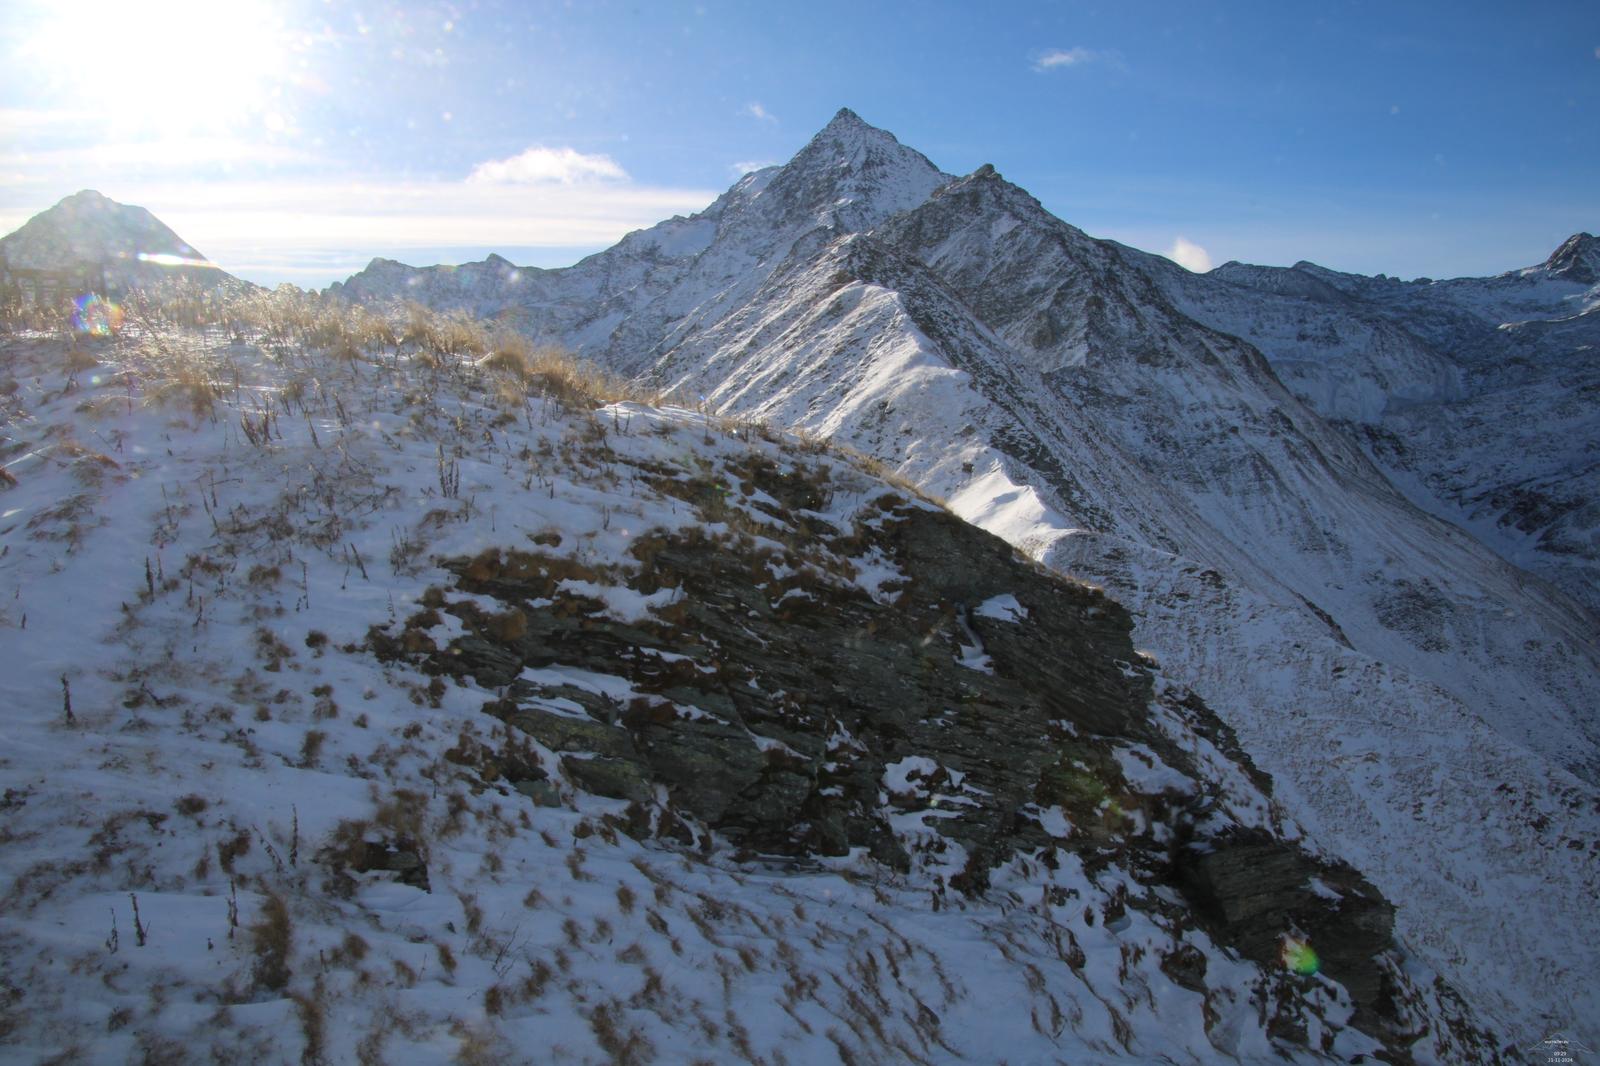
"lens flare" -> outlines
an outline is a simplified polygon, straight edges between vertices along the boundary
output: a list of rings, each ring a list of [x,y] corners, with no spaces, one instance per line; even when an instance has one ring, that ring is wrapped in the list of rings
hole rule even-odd
[[[1294,973],[1304,976],[1316,975],[1320,967],[1318,955],[1308,942],[1292,936],[1285,936],[1282,943],[1281,957],[1285,966]]]
[[[72,320],[74,331],[94,336],[109,336],[120,331],[123,323],[124,313],[120,306],[108,299],[95,294],[85,294],[75,299]]]
[[[215,265],[207,260],[200,258],[190,258],[168,253],[147,253],[141,252],[136,255],[139,261],[161,266],[203,267],[211,269]]]

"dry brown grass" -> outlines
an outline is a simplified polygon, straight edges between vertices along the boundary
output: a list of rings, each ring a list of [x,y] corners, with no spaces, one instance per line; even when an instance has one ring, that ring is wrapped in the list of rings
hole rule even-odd
[[[250,926],[251,944],[255,957],[253,975],[257,985],[270,990],[281,990],[287,985],[290,977],[289,963],[292,945],[292,925],[287,906],[281,897],[270,893],[263,898],[257,921]]]
[[[147,402],[183,408],[200,417],[214,417],[217,403],[239,396],[241,370],[207,338],[205,327],[219,325],[234,342],[255,343],[309,380],[319,379],[319,370],[335,366],[354,368],[365,362],[395,367],[407,356],[418,367],[448,374],[485,374],[507,408],[517,409],[529,398],[545,398],[577,412],[620,401],[662,402],[659,391],[615,377],[551,344],[536,341],[502,324],[485,323],[462,311],[435,312],[413,301],[382,311],[282,285],[278,289],[219,298],[190,292],[144,293],[130,299],[129,316],[137,349],[138,380],[144,383]],[[287,389],[285,394],[303,407],[305,398]]]
[[[159,376],[158,383],[148,394],[149,401],[162,406],[176,406],[185,408],[197,418],[210,417],[214,412],[216,403],[224,396],[224,387],[213,377],[212,368],[204,358],[194,353],[184,352],[172,357],[158,360],[152,369]]]
[[[496,375],[515,388],[502,391],[502,396],[518,403],[525,397],[537,396],[553,400],[570,410],[591,410],[609,403],[633,399],[651,401],[656,397],[575,357],[557,346],[535,343],[526,337],[501,328],[490,337],[487,354],[475,364],[479,369]]]

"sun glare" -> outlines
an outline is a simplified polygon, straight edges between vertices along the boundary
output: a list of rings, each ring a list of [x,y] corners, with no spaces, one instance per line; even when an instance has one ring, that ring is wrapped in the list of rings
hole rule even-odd
[[[61,85],[84,108],[124,132],[139,131],[169,136],[227,131],[274,112],[272,94],[289,72],[282,10],[263,0],[160,0],[130,5],[118,0],[89,0],[39,8],[37,31],[30,36],[27,51],[45,76]]]

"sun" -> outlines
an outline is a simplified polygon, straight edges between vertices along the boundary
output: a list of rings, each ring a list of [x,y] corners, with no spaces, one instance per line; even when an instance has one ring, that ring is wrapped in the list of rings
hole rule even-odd
[[[95,117],[122,133],[154,134],[169,137],[223,132],[257,122],[274,108],[273,98],[292,72],[283,6],[260,0],[153,0],[132,4],[119,0],[81,0],[72,4],[39,5],[34,12],[25,50],[29,62],[55,89],[62,104]]]

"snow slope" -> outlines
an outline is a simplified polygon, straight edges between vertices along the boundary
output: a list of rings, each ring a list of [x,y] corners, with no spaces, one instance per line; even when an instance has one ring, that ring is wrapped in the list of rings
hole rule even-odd
[[[1600,442],[1592,401],[1600,387],[1599,241],[1577,233],[1540,265],[1492,277],[1412,281],[1341,274],[1305,262],[1286,269],[1228,263],[1201,277],[1168,268],[1162,286],[1180,307],[1199,320],[1247,339],[1265,354],[1288,386],[1319,413],[1348,425],[1365,449],[1417,505],[1464,526],[1508,560],[1555,583],[1592,609],[1600,605],[1600,468],[1592,461]]]
[[[932,166],[845,112],[791,162],[718,200],[715,237],[656,279],[625,243],[572,268],[574,278],[604,269],[639,279],[602,325],[561,331],[561,310],[478,289],[474,309],[524,314],[535,329],[609,365],[704,399],[713,409],[817,433],[865,451],[1047,564],[1104,584],[1135,613],[1139,643],[1221,708],[1247,748],[1278,780],[1317,841],[1351,858],[1395,900],[1405,934],[1509,1035],[1600,1017],[1600,1003],[1568,947],[1575,930],[1596,932],[1600,671],[1594,614],[1450,522],[1421,477],[1393,478],[1322,414],[1350,420],[1418,402],[1450,402],[1479,388],[1427,340],[1378,317],[1357,315],[1352,340],[1300,341],[1305,372],[1284,371],[1312,407],[1288,390],[1260,349],[1232,331],[1260,317],[1262,345],[1299,328],[1285,302],[1317,299],[1336,307],[1358,299],[1325,273],[1302,272],[1256,289],[1190,276],[1165,260],[1083,235],[986,167],[964,179],[939,182]],[[851,219],[818,211],[826,196],[773,198],[773,190],[830,190],[875,147],[906,176],[851,185],[882,204]],[[378,304],[444,279],[426,270],[404,291],[367,272],[339,292]],[[1231,313],[1207,325],[1211,294],[1225,289]],[[1575,400],[1570,420],[1591,432],[1595,423]],[[1491,432],[1478,445],[1486,453],[1507,450]]]
[[[884,767],[877,818],[911,858],[897,870],[861,848],[774,856],[732,852],[727,835],[695,821],[691,782],[663,785],[633,802],[608,797],[591,772],[625,730],[598,715],[604,707],[663,711],[657,689],[639,689],[637,660],[689,675],[743,676],[685,625],[683,587],[650,590],[642,542],[711,536],[727,554],[800,552],[807,561],[772,570],[777,611],[796,593],[886,609],[931,575],[902,570],[878,550],[895,528],[938,513],[821,448],[683,410],[622,402],[593,411],[564,379],[522,377],[404,345],[326,351],[238,314],[227,331],[127,336],[96,346],[92,373],[55,338],[9,336],[0,345],[6,483],[0,493],[4,828],[0,835],[0,1045],[20,1060],[331,1062],[1348,1062],[1382,1051],[1340,984],[1221,947],[1181,886],[1160,880],[1178,833],[1192,834],[1200,870],[1240,832],[1281,865],[1302,835],[1211,715],[1185,689],[1130,660],[1104,665],[1124,698],[1146,701],[1143,744],[1064,732],[1011,742],[1082,753],[1066,779],[1087,806],[1023,807],[1013,854],[996,856],[983,889],[946,892],[968,854],[943,828],[988,803],[981,757],[963,769],[910,749]],[[977,603],[959,628],[996,679],[936,630],[924,640],[978,687],[1022,682],[1004,642],[1048,617],[1054,596],[1087,605],[1080,627],[1116,626],[1115,605],[1007,558],[994,557],[1024,578]],[[1388,1053],[1423,1062],[1498,1061],[1424,959],[1385,952]],[[509,685],[483,682],[487,635],[574,617],[593,632],[678,640],[679,650],[632,642],[591,670],[551,645]],[[1313,913],[1386,913],[1348,869],[1330,865],[1299,892]],[[508,602],[499,561],[536,550],[551,574],[549,598]],[[782,766],[798,736],[767,725],[745,742]],[[665,712],[684,731],[729,713],[710,699]],[[836,732],[827,754],[845,764],[885,741]],[[573,731],[559,748],[523,730],[518,714]],[[790,511],[752,479],[812,506]]]

